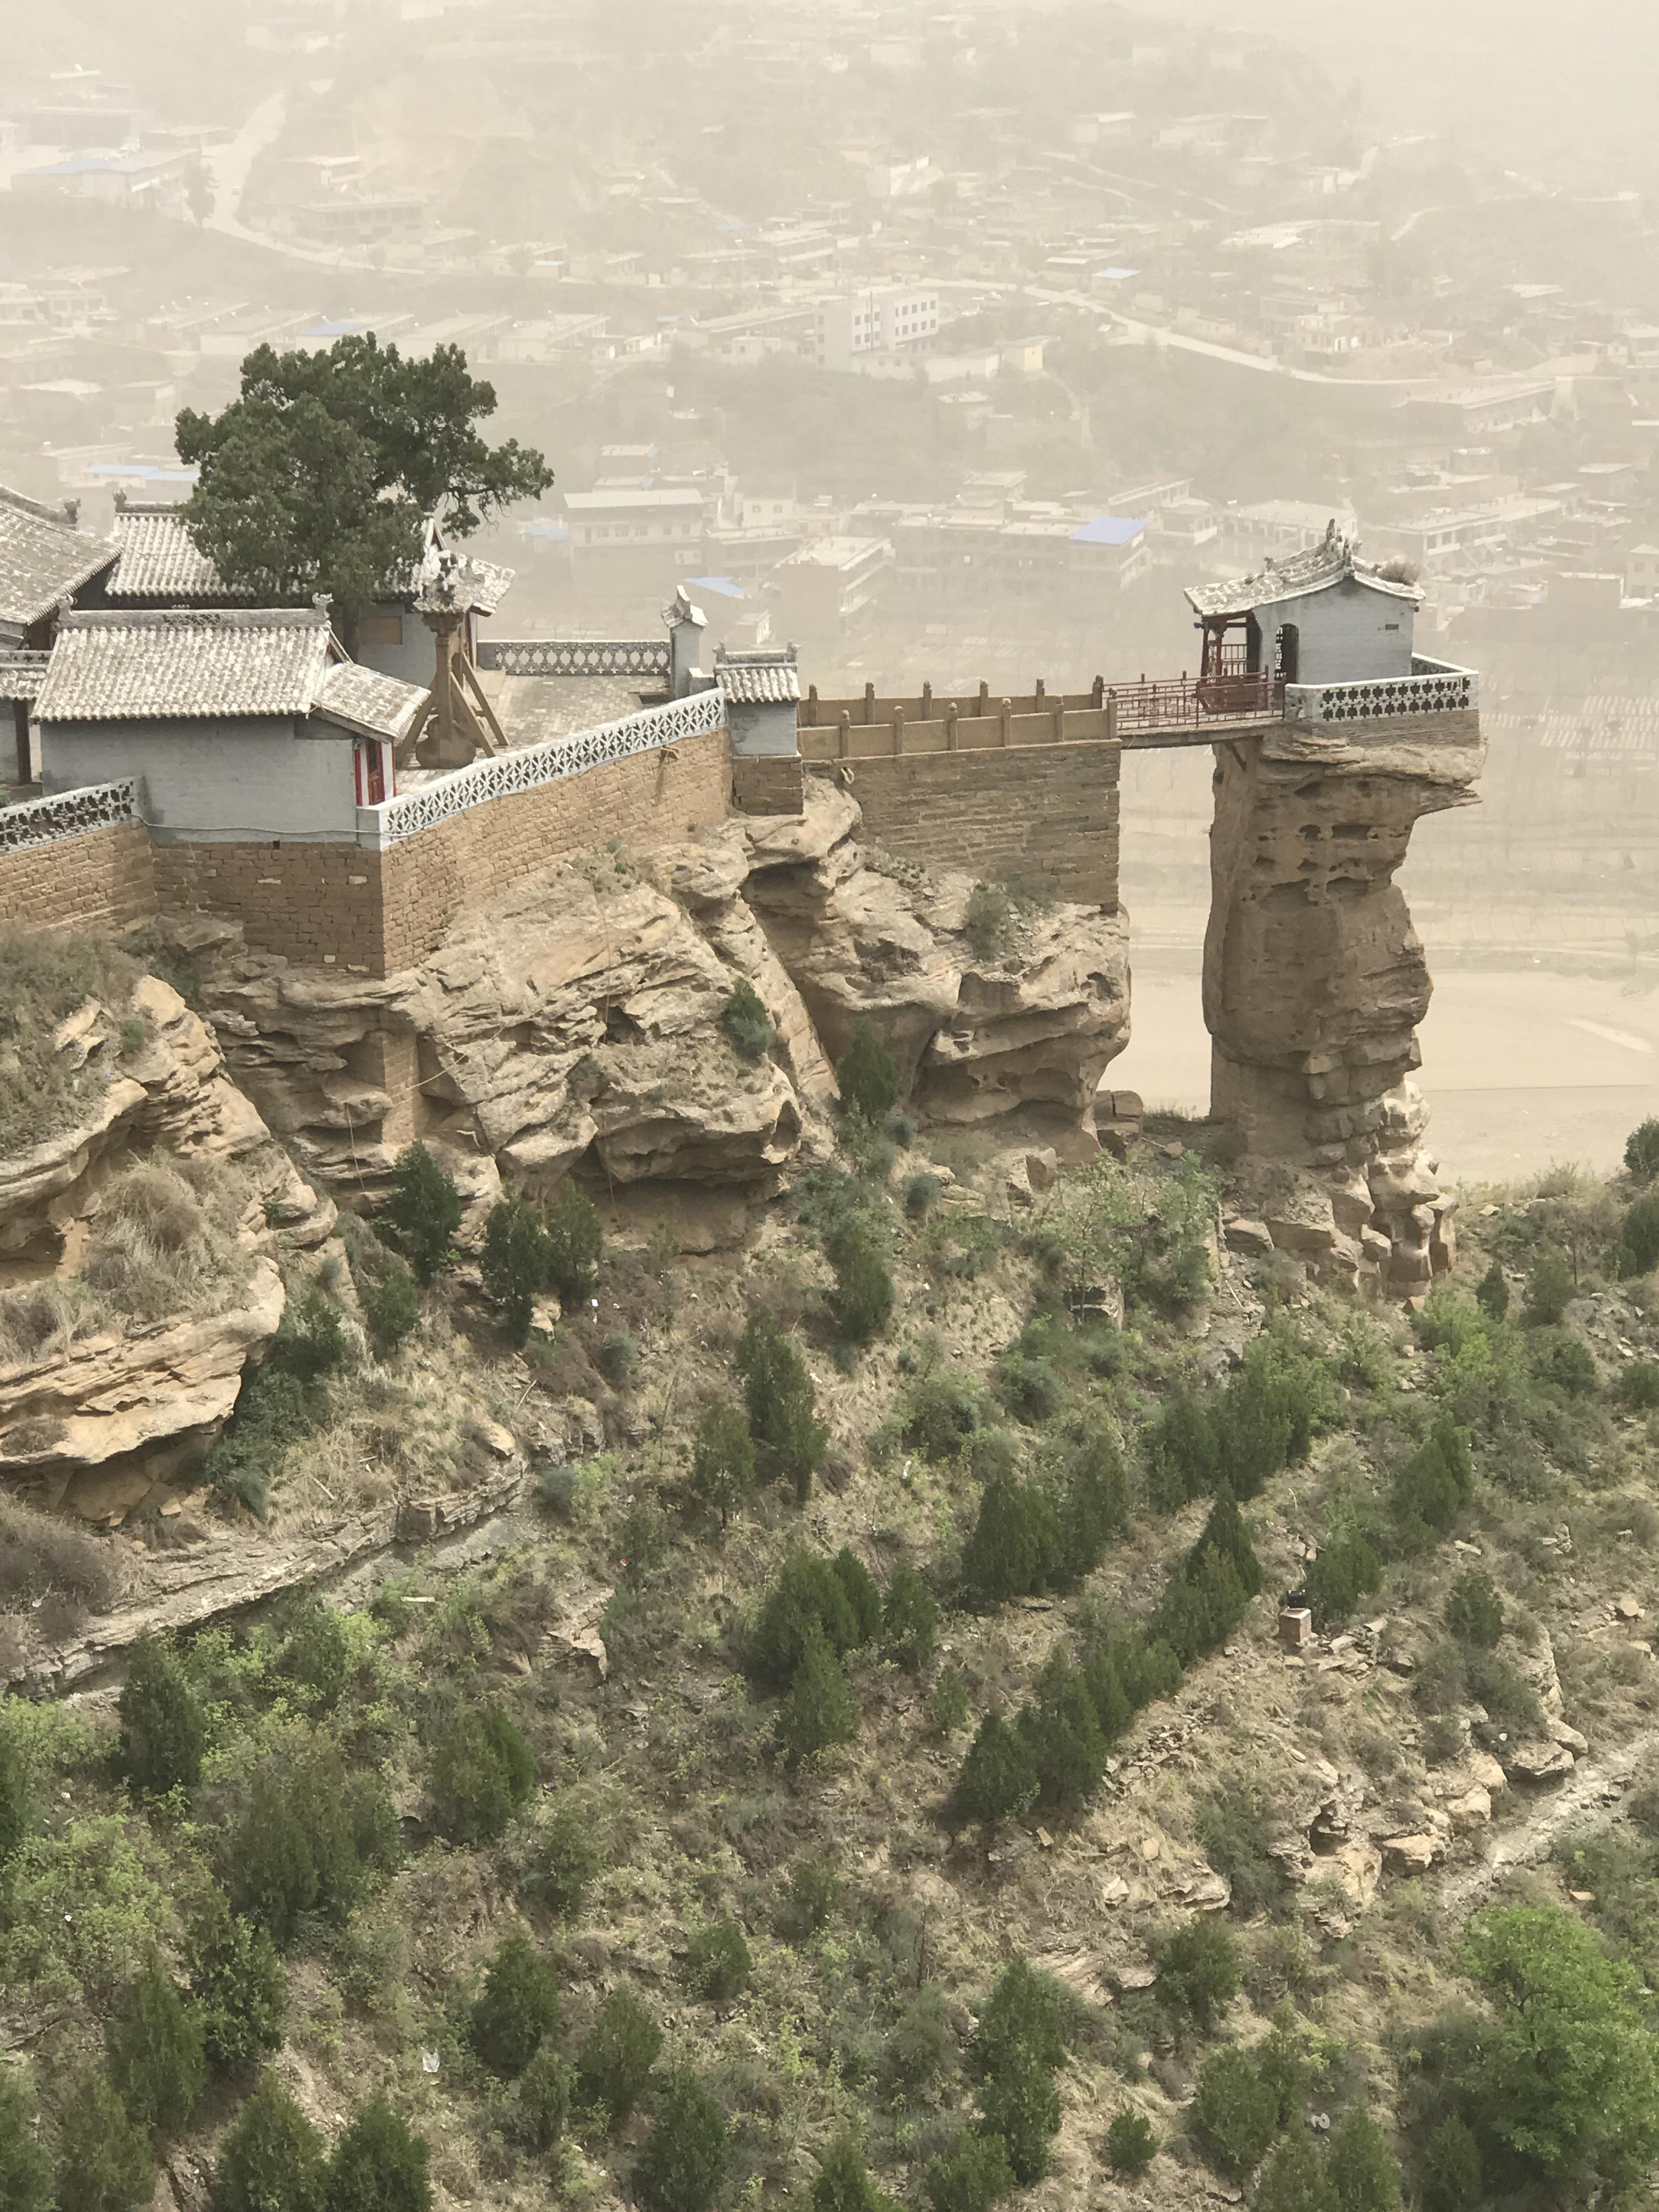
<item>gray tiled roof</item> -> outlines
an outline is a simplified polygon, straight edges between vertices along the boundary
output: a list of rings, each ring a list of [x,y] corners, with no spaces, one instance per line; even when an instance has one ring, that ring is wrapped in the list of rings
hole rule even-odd
[[[1203,616],[1245,614],[1258,607],[1308,595],[1352,577],[1378,592],[1417,604],[1423,595],[1417,586],[1385,578],[1357,559],[1350,541],[1333,534],[1316,546],[1267,566],[1261,573],[1223,584],[1188,587],[1185,595],[1194,611]]]
[[[16,493],[0,488],[0,622],[26,627],[48,616],[61,599],[72,593],[112,561],[112,546],[73,527],[46,508]]]
[[[119,556],[106,588],[111,599],[252,599],[251,590],[227,586],[210,559],[198,548],[176,509],[138,508],[117,512],[114,526]]]
[[[317,711],[360,731],[398,741],[407,733],[417,710],[428,696],[426,690],[354,662],[341,662],[326,670],[316,702]]]
[[[319,696],[330,655],[330,630],[325,612],[308,609],[78,613],[65,617],[36,704],[36,718],[46,722],[308,714]]]
[[[784,703],[797,702],[800,696],[799,672],[793,647],[783,652],[718,653],[714,673],[720,689],[728,699],[740,704]]]

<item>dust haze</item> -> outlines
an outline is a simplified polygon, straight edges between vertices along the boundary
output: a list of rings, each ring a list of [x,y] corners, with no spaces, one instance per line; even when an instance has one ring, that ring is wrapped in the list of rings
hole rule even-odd
[[[495,428],[544,450],[558,482],[475,541],[516,574],[497,634],[629,637],[690,582],[718,641],[792,641],[824,693],[1086,686],[1184,671],[1198,651],[1182,586],[1246,573],[1341,530],[1421,581],[1417,649],[1478,671],[1489,756],[1480,804],[1424,824],[1402,880],[1437,978],[1424,1054],[1448,1176],[1528,1172],[1562,1157],[1610,1164],[1659,1073],[1659,253],[1656,250],[1659,18],[1638,0],[1404,0],[1385,10],[1306,0],[936,7],[510,4],[508,0],[198,0],[25,9],[13,3],[0,118],[0,482],[108,532],[117,503],[186,497],[172,432],[179,410],[222,407],[252,345],[313,349],[360,329],[416,353],[453,342],[499,394]],[[1114,1077],[1169,1103],[1201,1103],[1206,1061],[1195,978],[1206,902],[1210,753],[1203,748],[1125,759],[1123,881],[1136,946],[1136,1039]]]

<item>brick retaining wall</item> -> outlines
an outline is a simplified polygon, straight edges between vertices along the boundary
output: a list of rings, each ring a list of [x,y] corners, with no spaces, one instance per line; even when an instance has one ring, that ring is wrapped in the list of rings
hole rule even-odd
[[[1096,742],[853,761],[812,772],[850,777],[850,793],[864,812],[864,836],[901,858],[988,879],[1026,878],[1043,882],[1060,897],[1115,908],[1118,896],[1119,747]]]
[[[732,763],[732,798],[734,807],[743,813],[758,816],[799,815],[802,810],[805,780],[805,762],[796,755],[735,758]]]
[[[248,945],[306,964],[334,964],[376,975],[384,974],[380,855],[349,844],[324,844],[287,841],[277,843],[183,842],[155,846],[154,861],[157,897],[164,913],[203,912],[241,922]]]
[[[28,930],[76,926],[118,927],[157,912],[157,896],[151,868],[151,848],[147,831],[140,823],[125,823],[103,827],[6,854],[0,861],[0,922]]]

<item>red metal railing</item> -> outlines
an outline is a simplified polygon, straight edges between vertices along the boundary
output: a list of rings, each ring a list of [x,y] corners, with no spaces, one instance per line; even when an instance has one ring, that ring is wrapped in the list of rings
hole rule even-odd
[[[1285,681],[1265,674],[1225,672],[1208,678],[1121,684],[1109,687],[1108,698],[1116,704],[1116,727],[1120,735],[1142,731],[1199,727],[1211,721],[1281,716],[1284,710]]]

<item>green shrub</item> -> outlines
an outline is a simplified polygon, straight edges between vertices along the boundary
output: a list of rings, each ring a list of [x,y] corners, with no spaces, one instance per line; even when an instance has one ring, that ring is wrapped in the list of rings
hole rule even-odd
[[[1466,1436],[1443,1414],[1438,1417],[1428,1438],[1395,1473],[1391,1487],[1391,1507],[1403,1541],[1412,1549],[1426,1548],[1437,1537],[1449,1534],[1459,1513],[1473,1496],[1473,1468]]]
[[[1625,1365],[1619,1376],[1615,1395],[1620,1405],[1629,1411],[1650,1411],[1659,1407],[1659,1362],[1638,1358]]]
[[[854,1620],[855,1646],[861,1647],[872,1642],[880,1632],[882,1623],[882,1602],[880,1592],[872,1575],[849,1547],[843,1545],[830,1564],[844,1594]]]
[[[1388,2144],[1383,2130],[1373,2114],[1363,2106],[1352,2105],[1341,2115],[1331,2134],[1328,2145],[1328,2171],[1337,2212],[1395,2212],[1401,2199],[1401,2169]]]
[[[119,1726],[118,1757],[121,1770],[133,1786],[148,1795],[161,1796],[176,1788],[192,1789],[199,1778],[206,1740],[206,1722],[199,1701],[175,1652],[169,1645],[152,1637],[135,1646],[118,1705]]]
[[[1005,2069],[1017,2051],[1029,2049],[1051,2073],[1064,2064],[1067,2051],[1067,2024],[1073,2004],[1062,1984],[1018,1957],[1004,1967],[978,2014],[971,2052],[972,2066],[978,2079],[988,2079]]]
[[[23,2075],[0,2069],[0,2203],[9,2212],[52,2212],[53,2200],[51,2161],[33,2134],[33,2102]]]
[[[791,1765],[795,1765],[834,1745],[853,1741],[858,1734],[858,1710],[843,1662],[830,1644],[817,1622],[808,1625],[799,1661],[778,1714],[778,1740]]]
[[[1220,2048],[1206,2060],[1200,2073],[1197,2093],[1191,2107],[1191,2130],[1205,2157],[1215,2170],[1229,2179],[1242,2182],[1259,2164],[1272,2142],[1278,2128],[1278,2102],[1273,2088],[1262,2080],[1249,2056],[1237,2045]]]
[[[1521,1319],[1524,1326],[1554,1325],[1560,1323],[1577,1291],[1570,1261],[1558,1246],[1547,1242],[1539,1247],[1528,1276]]]
[[[910,1674],[920,1674],[931,1662],[937,1642],[939,1606],[921,1575],[906,1564],[894,1572],[882,1605],[882,1644],[885,1654]]]
[[[1446,1613],[1447,1625],[1451,1634],[1462,1641],[1489,1650],[1496,1647],[1504,1627],[1504,1611],[1501,1597],[1490,1575],[1481,1569],[1469,1568],[1462,1574],[1449,1594]]]
[[[956,2048],[948,2018],[944,1993],[937,1983],[929,1982],[918,1990],[896,2022],[883,2045],[880,2069],[883,2079],[890,2088],[910,2099],[929,2088],[955,2067]]]
[[[471,2008],[468,2036],[473,2050],[488,2070],[503,2081],[518,2078],[545,2037],[555,2032],[559,2013],[558,1989],[552,1969],[525,1934],[514,1929],[501,1938],[490,1959],[481,1990]]]
[[[1207,1862],[1230,1882],[1232,1910],[1247,1917],[1279,1905],[1285,1895],[1285,1878],[1281,1866],[1267,1848],[1269,1814],[1258,1792],[1247,1785],[1237,1784],[1203,1800],[1196,1809],[1195,1827]]]
[[[982,1427],[985,1408],[980,1386],[950,1368],[931,1366],[909,1387],[903,1399],[899,1432],[902,1444],[935,1463],[956,1458],[965,1441]]]
[[[241,2107],[221,2142],[214,2175],[214,2212],[323,2212],[327,2169],[321,2137],[291,2094],[267,2073]]]
[[[1157,2137],[1145,2117],[1133,2109],[1125,2109],[1115,2116],[1108,2129],[1105,2146],[1108,2162],[1114,2173],[1134,2177],[1146,2171],[1157,2152]]]
[[[900,1085],[896,1063],[884,1045],[868,1017],[859,1021],[847,1050],[836,1063],[836,1083],[846,1110],[872,1124],[878,1123],[897,1103]]]
[[[22,1755],[10,1731],[0,1726],[0,1877],[33,1829],[35,1815],[33,1795]]]
[[[1510,1300],[1508,1284],[1501,1262],[1494,1260],[1475,1289],[1474,1298],[1481,1311],[1492,1321],[1502,1321],[1507,1314]]]
[[[1425,2144],[1421,2161],[1422,2196],[1431,2212],[1469,2212],[1485,2196],[1483,2162],[1480,2147],[1473,2130],[1455,2113],[1443,2120],[1431,2133]]]
[[[1638,1975],[1572,1914],[1552,1907],[1517,1905],[1478,1911],[1466,1927],[1458,1954],[1465,1971],[1482,1986],[1497,2008],[1497,2020],[1477,2038],[1468,2055],[1468,2075],[1459,2086],[1472,2118],[1532,2175],[1557,2184],[1592,2174],[1610,2191],[1626,2186],[1659,2155],[1659,2051],[1648,2021],[1649,2002]]]
[[[1171,2012],[1191,2021],[1200,2033],[1206,2035],[1213,2030],[1218,2012],[1238,1992],[1241,1978],[1237,1944],[1226,1927],[1200,1914],[1164,1940],[1156,1953],[1158,1996]]]
[[[727,2174],[732,2157],[730,2130],[719,2106],[688,2069],[675,2075],[668,2084],[633,2170],[633,2191],[644,2212],[708,2212]]]
[[[259,1520],[266,1517],[270,1477],[289,1447],[313,1431],[328,1415],[329,1398],[325,1385],[318,1380],[304,1380],[275,1364],[275,1347],[264,1364],[244,1380],[231,1420],[208,1451],[204,1468],[216,1492],[243,1503]]]
[[[963,1592],[969,1602],[992,1607],[1047,1589],[1054,1581],[1061,1548],[1059,1520],[1050,1499],[1034,1486],[1010,1477],[996,1476],[984,1487],[974,1529],[964,1545],[962,1564]]]
[[[61,2111],[58,2125],[57,2206],[64,2212],[132,2212],[149,2205],[156,2184],[155,2168],[146,2135],[131,2117],[106,2075],[91,2069],[76,2079]]]
[[[287,1764],[274,1763],[256,1777],[242,1817],[230,1833],[226,1848],[226,1887],[233,1910],[264,1927],[279,1950],[294,1942],[305,1916],[315,1911],[342,1921],[365,1895],[376,1877],[394,1872],[401,1856],[401,1832],[382,1778],[371,1769],[347,1769],[337,1746],[322,1738]]]
[[[691,1492],[704,1510],[717,1517],[723,1532],[754,1489],[756,1459],[755,1446],[744,1413],[733,1399],[720,1396],[708,1406],[697,1424],[690,1480]]]
[[[1646,1275],[1659,1263],[1659,1194],[1649,1193],[1636,1200],[1627,1210],[1620,1231],[1617,1253],[1619,1273],[1626,1277]]]
[[[1595,1359],[1588,1346],[1565,1329],[1539,1329],[1532,1338],[1528,1349],[1528,1364],[1537,1382],[1571,1398],[1587,1397],[1595,1392],[1599,1378]]]
[[[770,1048],[775,1029],[772,1018],[751,983],[746,978],[739,980],[724,1004],[721,1015],[722,1028],[739,1056],[753,1063],[763,1060]]]
[[[518,2078],[516,2111],[519,2130],[531,2148],[544,2155],[554,2150],[562,2140],[569,2118],[573,2090],[572,2071],[550,2045],[544,2045],[533,2053]]]
[[[1080,1427],[1069,1440],[1056,1500],[1060,1525],[1060,1552],[1064,1579],[1070,1583],[1083,1579],[1098,1566],[1111,1540],[1125,1533],[1129,1520],[1127,1478],[1116,1438],[1103,1420]]]
[[[941,1195],[945,1186],[939,1176],[922,1169],[906,1176],[901,1194],[902,1206],[907,1218],[913,1221],[921,1221],[926,1218]]]
[[[606,1333],[595,1356],[595,1363],[603,1378],[614,1390],[622,1391],[632,1382],[639,1369],[641,1355],[637,1341],[630,1332],[624,1328],[615,1328]]]
[[[1276,2143],[1256,2184],[1254,2199],[1257,2212],[1335,2212],[1335,2200],[1326,2155],[1304,2129],[1294,2128]]]
[[[465,1207],[453,1178],[434,1159],[423,1144],[416,1142],[399,1154],[392,1168],[392,1192],[380,1218],[421,1284],[428,1285],[454,1263],[453,1237],[464,1217]]]
[[[493,1707],[483,1711],[463,1711],[442,1731],[434,1746],[428,1782],[436,1826],[447,1841],[465,1846],[492,1840],[502,1834],[534,1787],[534,1765],[523,1736],[503,1712]]]
[[[206,2059],[218,2071],[234,2074],[281,2047],[286,2033],[287,1984],[283,1968],[268,1930],[232,1913],[222,1897],[215,1892],[193,1931],[187,1952],[191,1993],[201,2021]]]
[[[630,2115],[643,2093],[664,2041],[661,2028],[643,2005],[630,1992],[613,1991],[602,2002],[590,2030],[577,2050],[574,2069],[578,2096],[584,2106],[603,2109],[610,2129],[618,2128]]]
[[[1016,2185],[1005,2144],[995,2134],[965,2131],[950,2149],[930,2160],[923,2172],[922,2185],[931,2212],[988,2212],[990,2205]]]
[[[568,1800],[557,1805],[538,1831],[525,1883],[526,1891],[555,1916],[574,1917],[579,1911],[588,1891],[608,1862],[606,1844],[590,1812]]]
[[[1206,1407],[1188,1395],[1181,1392],[1165,1401],[1155,1423],[1143,1437],[1148,1501],[1157,1511],[1170,1512],[1213,1489],[1217,1479],[1218,1449],[1216,1425]]]
[[[897,2212],[893,2201],[878,2189],[869,2173],[866,2161],[855,2140],[848,2134],[835,2138],[823,2154],[811,2193],[811,2212]]]
[[[1382,1584],[1382,1563],[1371,1542],[1358,1529],[1349,1527],[1334,1532],[1304,1573],[1304,1582],[1316,1626],[1322,1632],[1341,1626],[1350,1618],[1362,1596],[1376,1593]]]
[[[433,2200],[428,2172],[428,2148],[381,2094],[362,2107],[337,2142],[329,2170],[325,2197],[325,2212],[430,2212]]]
[[[994,1709],[984,1716],[958,1773],[950,1804],[954,1817],[960,1822],[975,1820],[988,1826],[1025,1812],[1036,1802],[1042,1785],[1035,1758],[1023,1735]]]
[[[1644,1182],[1659,1173],[1659,1119],[1649,1118],[1638,1125],[1627,1139],[1624,1156],[1626,1168],[1633,1177]]]
[[[748,1986],[751,1973],[750,1954],[742,1930],[730,1917],[705,1924],[690,1938],[681,1976],[689,1992],[701,2001],[719,2004],[729,2002]]]
[[[841,1656],[857,1647],[861,1639],[859,1622],[848,1597],[847,1587],[833,1564],[796,1546],[791,1548],[765,1595],[747,1640],[747,1667],[762,1687],[780,1693],[787,1689],[801,1661],[809,1632],[816,1625],[832,1651]]]
[[[196,2008],[179,1990],[154,1954],[137,1977],[121,1990],[106,2031],[106,2064],[110,2080],[133,2122],[148,2132],[173,2133],[186,2121],[200,2096],[205,2077],[203,2022]]]
[[[1016,1349],[1005,1353],[999,1363],[996,1393],[1003,1405],[1018,1420],[1036,1426],[1049,1420],[1059,1409],[1063,1394],[1060,1380],[1052,1364],[1044,1358],[1030,1357]]]
[[[340,1615],[309,1592],[292,1604],[288,1613],[285,1635],[272,1665],[272,1674],[299,1693],[296,1700],[312,1713],[332,1713],[344,1692],[350,1670],[350,1640]]]
[[[548,1277],[565,1311],[592,1296],[604,1248],[603,1227],[592,1201],[568,1176],[561,1182],[546,1206],[544,1220]]]
[[[534,1304],[549,1280],[551,1256],[549,1237],[533,1206],[522,1195],[504,1196],[490,1209],[478,1265],[484,1296],[495,1312],[511,1343],[522,1346],[528,1340]]]
[[[841,1337],[850,1345],[866,1344],[884,1328],[892,1309],[895,1293],[891,1276],[873,1231],[855,1218],[841,1225],[825,1239],[824,1250],[836,1278],[826,1303]]]
[[[347,1364],[351,1349],[340,1310],[320,1287],[313,1286],[289,1304],[267,1353],[266,1364],[301,1382],[315,1382]]]
[[[420,1312],[420,1289],[410,1269],[398,1260],[391,1260],[372,1278],[359,1285],[358,1299],[364,1322],[378,1357],[389,1358],[411,1334],[418,1322]]]

